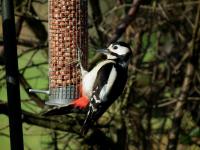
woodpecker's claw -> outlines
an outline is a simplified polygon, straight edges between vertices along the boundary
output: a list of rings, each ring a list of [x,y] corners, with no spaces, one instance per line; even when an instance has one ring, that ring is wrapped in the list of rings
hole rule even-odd
[[[82,50],[78,47],[77,46],[78,58],[78,62],[81,63],[82,58],[83,54]]]
[[[82,58],[83,54],[82,50],[78,47],[77,47],[78,61],[77,59],[78,62],[77,67],[80,67],[81,71],[82,78],[85,74],[89,73],[83,68],[82,62]]]
[[[77,56],[78,54],[77,63],[77,67],[80,67],[81,65],[81,56],[82,58],[81,54],[81,50],[78,46],[77,48]]]
[[[78,61],[77,59],[78,62],[77,67],[80,67],[81,69],[82,65],[82,58],[83,54],[82,50],[78,47],[77,48]]]

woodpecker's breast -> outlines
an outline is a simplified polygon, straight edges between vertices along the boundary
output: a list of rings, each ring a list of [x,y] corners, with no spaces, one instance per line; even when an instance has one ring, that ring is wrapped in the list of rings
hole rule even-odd
[[[92,95],[94,85],[97,79],[97,74],[101,68],[110,63],[116,64],[115,63],[115,62],[111,60],[106,60],[101,62],[96,66],[89,72],[83,77],[82,84],[83,88],[82,88],[83,90],[83,94],[87,96],[87,97],[91,97]]]

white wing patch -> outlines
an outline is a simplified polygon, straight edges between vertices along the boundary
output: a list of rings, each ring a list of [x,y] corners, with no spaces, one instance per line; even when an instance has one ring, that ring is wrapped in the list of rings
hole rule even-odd
[[[115,67],[113,66],[109,77],[108,80],[107,84],[104,85],[100,92],[99,97],[100,99],[104,101],[105,100],[106,101],[107,100],[107,96],[111,89],[115,81],[117,76],[117,72]]]

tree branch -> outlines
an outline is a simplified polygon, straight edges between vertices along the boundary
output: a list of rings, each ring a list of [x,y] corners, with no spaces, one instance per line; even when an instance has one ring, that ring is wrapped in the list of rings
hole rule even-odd
[[[191,84],[193,78],[194,72],[194,67],[196,64],[198,58],[194,55],[196,55],[196,51],[195,42],[196,40],[199,27],[200,13],[200,6],[199,4],[197,11],[196,19],[195,21],[195,25],[193,29],[193,34],[191,42],[188,45],[189,51],[190,53],[189,62],[187,63],[185,76],[182,84],[180,96],[178,97],[174,112],[175,112],[174,115],[172,129],[169,134],[169,140],[167,148],[169,150],[175,150],[177,147],[180,128],[181,122],[184,112],[184,107],[190,90]]]
[[[186,102],[190,87],[191,87],[191,84],[194,72],[194,68],[192,64],[190,63],[188,63],[186,67],[186,72],[181,89],[181,91],[180,95],[177,99],[177,101],[174,112],[175,112],[174,115],[172,129],[169,134],[169,140],[167,149],[170,150],[175,150],[177,146],[180,128],[182,118],[184,113],[184,109],[183,109]]]
[[[33,114],[29,112],[25,111],[22,111],[22,121],[29,124],[38,126],[51,129],[63,131],[73,133],[78,133],[80,127],[75,125],[79,125],[78,122],[75,117],[59,116],[55,117],[45,117],[37,114]],[[8,107],[6,103],[1,103],[0,101],[0,114],[4,114],[8,116]]]
[[[92,15],[94,23],[97,33],[98,34],[101,45],[105,43],[103,42],[108,40],[106,38],[106,35],[103,34],[99,29],[99,25],[101,24],[102,20],[102,15],[100,7],[99,0],[90,0],[91,7],[92,11]]]
[[[19,77],[20,83],[23,87],[28,95],[29,95],[31,100],[32,100],[41,108],[43,108],[45,106],[45,102],[41,100],[39,96],[38,97],[35,93],[31,93],[30,94],[29,89],[31,89],[31,87],[22,74],[19,74]]]
[[[115,30],[114,34],[113,35],[109,41],[108,44],[117,41],[117,39],[121,37],[121,36],[125,31],[126,29],[135,18],[136,15],[140,5],[141,0],[133,0],[131,8],[129,10],[128,14],[123,18],[121,22],[117,27]]]

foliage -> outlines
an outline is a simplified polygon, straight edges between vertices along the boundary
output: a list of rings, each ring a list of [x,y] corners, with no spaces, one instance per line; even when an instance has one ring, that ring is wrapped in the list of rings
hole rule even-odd
[[[200,43],[200,1],[184,0],[162,0],[158,1],[154,0],[143,1],[137,0],[119,0],[115,1],[111,0],[89,0],[89,30],[89,67],[92,67],[99,59],[99,55],[94,53],[94,49],[105,46],[112,41],[121,40],[128,42],[131,46],[133,51],[133,56],[129,70],[129,77],[126,88],[121,96],[99,120],[85,137],[81,136],[79,132],[84,118],[85,114],[74,113],[58,116],[44,117],[40,113],[47,109],[43,102],[49,98],[43,95],[33,95],[28,92],[28,88],[41,89],[48,89],[48,55],[47,24],[47,0],[18,0],[15,5],[16,25],[18,44],[18,51],[20,79],[21,101],[23,113],[25,149],[64,149],[106,149],[119,149],[142,150],[151,149],[155,150],[176,149],[197,150],[200,143],[200,115],[199,111],[200,105],[199,101],[200,91],[199,53]],[[0,126],[0,149],[9,149],[8,119],[3,115],[7,115],[5,73],[2,39],[0,37],[1,42],[0,49],[0,101],[0,119],[4,121]],[[7,141],[4,145],[1,141]]]

